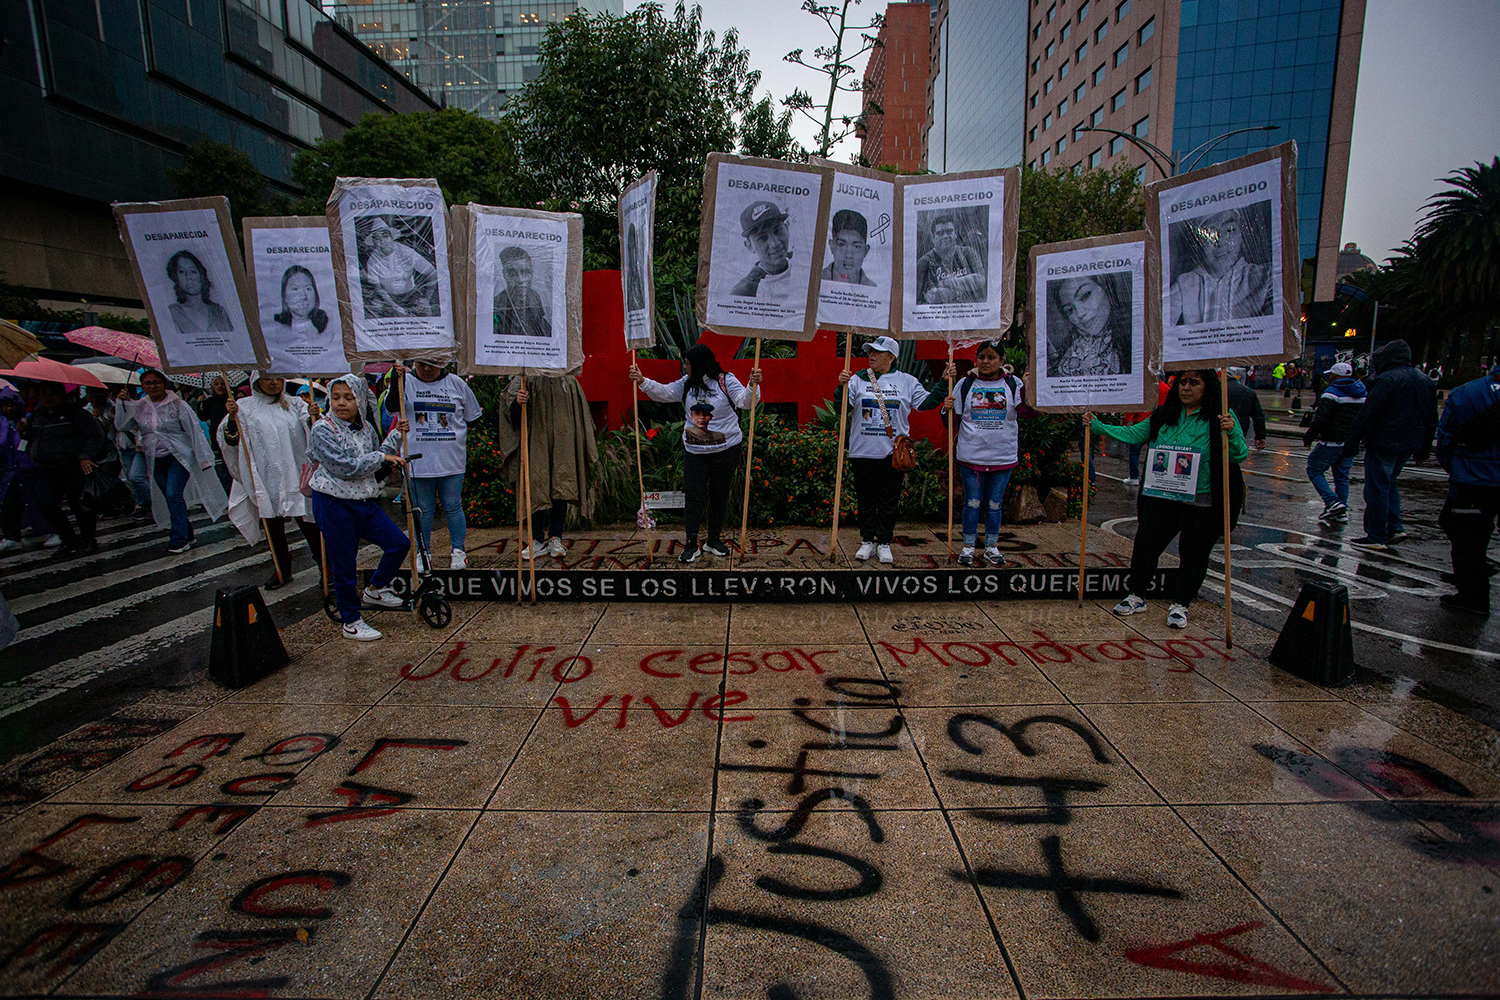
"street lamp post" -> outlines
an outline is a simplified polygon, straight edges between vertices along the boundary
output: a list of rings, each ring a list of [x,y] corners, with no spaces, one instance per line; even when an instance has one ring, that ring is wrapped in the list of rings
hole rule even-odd
[[[1210,149],[1229,138],[1242,133],[1279,130],[1279,125],[1264,125],[1234,130],[1216,137],[1175,159],[1156,145],[1130,133],[1110,128],[1090,126],[1081,126],[1075,129],[1075,133],[1088,132],[1103,132],[1118,136],[1132,143],[1142,150],[1157,168],[1164,178],[1176,175],[1180,170],[1191,170]],[[1164,168],[1156,156],[1161,155],[1171,169]],[[1191,162],[1183,165],[1191,157]]]

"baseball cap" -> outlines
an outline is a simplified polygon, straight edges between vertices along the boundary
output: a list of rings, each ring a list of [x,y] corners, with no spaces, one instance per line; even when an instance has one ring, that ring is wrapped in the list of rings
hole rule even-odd
[[[740,217],[743,237],[755,231],[787,219],[789,215],[773,202],[766,200],[760,200],[752,203],[743,210]]]
[[[1352,376],[1353,372],[1352,365],[1346,362],[1337,362],[1330,367],[1329,371],[1335,376],[1346,377]]]
[[[899,354],[900,349],[897,341],[888,336],[883,336],[877,338],[865,345],[864,352],[867,354],[878,351],[882,351],[890,353],[894,355]]]

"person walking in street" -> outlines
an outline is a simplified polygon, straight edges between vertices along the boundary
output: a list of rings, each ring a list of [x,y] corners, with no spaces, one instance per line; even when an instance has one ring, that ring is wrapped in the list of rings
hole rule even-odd
[[[361,375],[344,375],[330,382],[330,412],[312,424],[307,453],[317,465],[310,478],[314,518],[324,541],[344,638],[359,641],[375,641],[383,636],[362,619],[362,607],[399,608],[404,604],[389,586],[407,557],[411,542],[377,502],[383,488],[376,474],[385,465],[400,467],[406,464],[400,453],[402,422],[383,440],[374,422],[376,413],[367,384]],[[383,554],[362,595],[358,588],[356,566],[361,538],[380,546]]]
[[[96,516],[88,506],[79,502],[86,479],[112,450],[102,428],[80,403],[75,393],[58,383],[44,382],[40,388],[39,409],[32,415],[27,428],[27,451],[39,472],[36,481],[38,512],[63,541],[54,556],[60,558],[97,552]],[[76,534],[62,506],[64,500],[79,525]]]
[[[462,498],[467,459],[467,427],[484,412],[468,383],[461,376],[443,371],[449,359],[442,354],[416,360],[411,371],[398,363],[393,370],[393,377],[402,378],[404,417],[410,428],[407,445],[410,455],[419,456],[411,465],[413,499],[420,511],[419,529],[422,541],[419,552],[430,552],[430,540],[436,505],[440,499],[449,533],[450,569],[466,569],[466,520]],[[395,403],[394,394],[389,394],[386,402]]]
[[[192,404],[200,419],[208,425],[208,435],[216,461],[215,473],[226,493],[231,489],[232,480],[219,449],[217,431],[227,412],[227,402],[235,396],[222,375],[213,378],[210,384],[210,392]]]
[[[122,400],[115,417],[117,431],[140,431],[141,446],[149,464],[148,470],[153,486],[151,510],[158,527],[170,528],[168,553],[184,553],[193,546],[194,532],[188,514],[190,504],[201,503],[213,521],[225,513],[228,498],[214,473],[214,452],[201,427],[198,416],[177,393],[170,391],[166,376],[154,369],[147,369],[140,378],[145,397],[132,401]]]
[[[505,389],[503,400],[508,406],[499,423],[499,442],[504,463],[503,475],[515,481],[521,465],[520,415],[523,402],[527,405],[528,447],[533,539],[521,553],[522,560],[545,554],[561,559],[567,552],[563,541],[568,505],[574,504],[586,518],[591,513],[589,483],[591,471],[598,460],[593,421],[584,391],[574,375],[526,377],[524,391],[517,377]]]
[[[931,409],[938,404],[944,414],[954,409],[959,424],[954,453],[961,478],[964,502],[961,520],[963,543],[958,560],[962,566],[974,565],[981,511],[985,529],[984,559],[992,566],[1002,567],[1008,563],[998,547],[1003,498],[1012,472],[1019,462],[1019,410],[1022,404],[1023,387],[1019,379],[1002,371],[1003,347],[999,342],[983,342],[977,349],[975,370],[961,380],[952,396],[941,398],[932,392],[918,409]],[[950,364],[943,378],[955,376],[957,367]]]
[[[1500,514],[1500,363],[1496,363],[1486,375],[1451,390],[1437,428],[1436,456],[1450,478],[1448,495],[1439,517],[1439,525],[1450,540],[1454,584],[1458,592],[1438,598],[1443,607],[1483,617],[1490,614],[1490,577],[1494,574],[1486,554]]]
[[[733,476],[738,467],[742,434],[737,409],[748,409],[757,395],[763,374],[758,368],[751,373],[749,386],[742,384],[734,375],[724,372],[709,346],[699,343],[684,352],[684,376],[667,385],[645,378],[635,364],[630,367],[629,376],[647,397],[658,402],[681,402],[688,411],[683,431],[685,499],[685,542],[679,561],[688,565],[699,557],[698,537],[705,501],[707,505],[707,540],[701,550],[724,559],[730,551],[720,538]]]
[[[1430,453],[1437,420],[1435,384],[1411,365],[1411,351],[1405,340],[1395,340],[1381,347],[1372,357],[1372,369],[1377,373],[1368,388],[1365,404],[1354,420],[1342,454],[1353,459],[1362,443],[1365,447],[1363,536],[1353,540],[1353,546],[1380,551],[1409,537],[1402,523],[1398,476],[1408,461],[1424,461]]]
[[[1344,444],[1365,402],[1367,391],[1363,382],[1353,377],[1353,368],[1348,362],[1336,362],[1329,370],[1330,382],[1316,402],[1310,424],[1303,437],[1303,443],[1311,448],[1306,465],[1306,474],[1325,505],[1318,519],[1325,524],[1340,525],[1348,522],[1347,505],[1353,457],[1344,455]],[[1331,470],[1334,484],[1329,485],[1328,474]]]
[[[251,373],[251,395],[243,400],[229,400],[217,434],[220,450],[234,483],[229,495],[229,518],[252,546],[260,540],[263,522],[273,556],[273,573],[263,586],[272,591],[292,580],[291,555],[286,536],[286,520],[293,517],[309,547],[314,565],[321,568],[321,548],[318,530],[312,519],[311,505],[300,489],[302,468],[308,463],[309,423],[315,418],[304,401],[285,392],[284,379]],[[250,468],[244,468],[247,450]]]
[[[1258,394],[1243,381],[1245,370],[1231,367],[1228,371],[1229,379],[1227,383],[1230,409],[1240,424],[1242,433],[1247,440],[1251,440],[1252,427],[1254,432],[1253,443],[1256,451],[1264,450],[1266,446],[1267,432],[1266,418]]]
[[[1207,369],[1179,372],[1173,380],[1173,394],[1143,423],[1121,426],[1092,421],[1092,431],[1123,441],[1148,445],[1144,483],[1137,504],[1138,525],[1132,552],[1127,596],[1112,610],[1123,617],[1146,611],[1145,593],[1157,570],[1160,557],[1174,537],[1179,541],[1179,572],[1169,594],[1168,627],[1186,628],[1189,608],[1206,576],[1212,547],[1223,536],[1223,462],[1230,462],[1230,525],[1237,524],[1244,498],[1244,481],[1238,465],[1250,454],[1241,427],[1233,414],[1221,412],[1218,372]]]
[[[107,436],[111,436],[121,464],[121,471],[135,501],[136,507],[131,516],[143,520],[149,519],[151,496],[147,473],[147,460],[141,450],[139,430],[123,431],[116,428],[116,416],[125,402],[133,399],[132,389],[128,386],[121,386],[110,392],[107,412],[102,406],[94,405],[93,412]]]
[[[849,456],[853,472],[861,543],[855,558],[865,562],[875,553],[882,564],[894,564],[891,543],[906,472],[893,465],[895,439],[909,436],[909,414],[934,398],[940,403],[942,395],[929,392],[918,379],[908,373],[892,370],[900,347],[893,338],[882,335],[865,346],[871,367],[862,373],[840,372],[839,385],[846,388],[847,405],[856,412],[856,422],[850,433]]]
[[[1273,370],[1274,388],[1278,391],[1282,389],[1286,379],[1286,372],[1287,368],[1285,363],[1278,363]]]
[[[4,533],[0,545],[0,552],[7,552],[22,547],[22,528],[27,506],[35,507],[36,480],[39,474],[26,448],[25,435],[27,427],[22,397],[16,389],[8,385],[0,388],[0,533]]]

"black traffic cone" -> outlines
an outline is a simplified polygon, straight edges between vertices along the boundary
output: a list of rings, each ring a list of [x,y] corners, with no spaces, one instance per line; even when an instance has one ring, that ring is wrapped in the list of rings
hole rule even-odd
[[[257,587],[238,587],[217,590],[210,650],[209,676],[229,688],[241,688],[261,679],[289,662],[289,657]]]
[[[1292,610],[1268,658],[1271,663],[1307,681],[1323,686],[1341,685],[1353,679],[1355,669],[1347,586],[1310,581],[1303,586]]]

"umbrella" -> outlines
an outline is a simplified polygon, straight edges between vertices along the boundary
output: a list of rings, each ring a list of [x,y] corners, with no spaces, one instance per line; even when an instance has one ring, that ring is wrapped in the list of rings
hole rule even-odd
[[[0,320],[0,364],[9,367],[20,363],[32,355],[40,353],[45,346],[29,332],[12,322]]]
[[[150,338],[96,326],[67,331],[64,335],[68,341],[138,364],[160,369],[161,363],[154,343]]]
[[[167,376],[172,382],[209,390],[214,380],[222,374],[217,370],[198,373],[175,374]],[[245,384],[249,378],[249,373],[242,371],[231,370],[226,373],[231,388]]]
[[[112,365],[100,363],[74,363],[73,367],[79,368],[90,372],[106,384],[119,385],[140,385],[139,375],[132,371],[120,368]]]
[[[87,370],[47,358],[38,358],[18,364],[12,369],[0,371],[0,375],[5,375],[17,378],[103,388],[105,384],[96,376]]]

